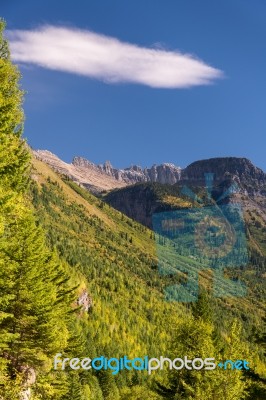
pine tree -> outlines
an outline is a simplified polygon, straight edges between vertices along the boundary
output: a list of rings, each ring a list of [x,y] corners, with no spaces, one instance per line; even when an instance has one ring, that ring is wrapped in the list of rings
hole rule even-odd
[[[29,162],[30,156],[26,148],[25,143],[21,138],[23,127],[24,116],[22,106],[23,96],[23,92],[20,88],[19,81],[21,77],[17,67],[10,61],[10,54],[7,41],[3,38],[3,33],[5,26],[4,21],[0,20],[0,178],[1,184],[6,190],[10,188],[18,192],[25,190],[29,178],[28,173],[30,166]]]
[[[0,20],[0,216],[0,362],[0,398],[6,400],[17,398],[27,387],[27,382],[30,374],[37,374],[37,383],[32,386],[33,393],[38,393],[46,399],[60,399],[69,390],[65,377],[52,371],[52,358],[55,353],[64,351],[67,346],[69,337],[68,322],[71,309],[70,305],[73,300],[73,292],[68,284],[68,277],[55,255],[46,248],[44,235],[41,229],[37,227],[31,206],[28,201],[26,191],[30,176],[30,154],[22,138],[23,116],[22,105],[23,93],[19,86],[20,74],[11,61],[7,41],[3,38],[4,22]]]
[[[244,399],[246,394],[247,384],[244,380],[243,371],[217,369],[211,370],[188,370],[184,368],[177,371],[171,370],[168,375],[168,383],[157,383],[157,391],[163,398],[175,400],[185,399],[190,400],[214,400],[223,399],[227,400],[240,399]],[[248,350],[246,345],[241,341],[240,326],[234,323],[228,331],[227,341],[228,348],[224,342],[220,347],[213,337],[213,325],[200,318],[189,317],[182,321],[178,327],[172,344],[171,359],[187,356],[191,361],[195,358],[215,358],[216,362],[224,359],[244,359],[248,357]],[[235,335],[238,331],[238,336]]]

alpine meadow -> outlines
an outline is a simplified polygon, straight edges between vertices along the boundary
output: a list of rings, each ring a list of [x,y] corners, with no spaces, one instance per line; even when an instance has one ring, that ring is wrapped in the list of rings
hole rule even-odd
[[[212,272],[210,268],[200,268],[199,275],[200,290],[198,300],[193,302],[177,301],[165,297],[165,288],[186,283],[186,273],[160,274],[157,250],[156,233],[151,229],[151,215],[156,212],[200,207],[195,200],[182,193],[180,186],[150,182],[141,182],[96,194],[68,175],[53,168],[37,156],[23,137],[23,103],[24,93],[20,85],[21,76],[18,68],[11,60],[8,42],[5,38],[5,22],[1,19],[0,26],[0,400],[182,400],[218,400],[265,399],[266,391],[265,317],[266,273],[266,252],[265,185],[259,202],[247,190],[240,198],[244,206],[245,231],[247,239],[248,264],[225,270],[226,277],[246,283],[247,295],[240,297],[215,297],[212,290]],[[200,359],[213,358],[217,362],[247,360],[250,368],[181,369],[159,368],[150,374],[146,369],[123,369],[116,374],[110,369],[55,368],[54,359],[59,353],[61,359],[108,357],[120,359],[126,355],[129,359],[151,357]],[[193,255],[169,247],[178,264],[195,271],[204,260],[196,261]],[[195,191],[208,205],[204,184],[195,186]],[[211,205],[219,206],[214,197]]]

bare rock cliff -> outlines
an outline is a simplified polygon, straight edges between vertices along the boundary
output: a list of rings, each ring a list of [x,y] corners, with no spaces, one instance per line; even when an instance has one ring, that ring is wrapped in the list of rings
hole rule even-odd
[[[33,152],[34,156],[47,164],[59,173],[66,175],[71,179],[80,185],[95,193],[99,193],[103,191],[108,191],[116,188],[120,188],[137,183],[146,182],[156,182],[170,184],[174,184],[179,181],[181,174],[181,168],[169,163],[167,163],[160,165],[154,165],[150,168],[146,168],[142,169],[140,166],[134,165],[128,168],[122,169],[117,169],[113,167],[109,161],[107,161],[103,164],[97,165],[81,157],[74,157],[72,163],[68,164],[52,153],[46,150],[34,150]]]

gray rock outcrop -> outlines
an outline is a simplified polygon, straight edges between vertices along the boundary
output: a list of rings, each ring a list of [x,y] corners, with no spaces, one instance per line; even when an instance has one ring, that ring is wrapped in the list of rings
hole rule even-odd
[[[97,193],[123,187],[137,183],[146,182],[155,182],[173,184],[179,181],[181,173],[181,168],[169,163],[167,163],[160,165],[154,165],[150,168],[146,168],[142,169],[140,166],[134,165],[128,168],[122,169],[117,169],[113,167],[109,161],[107,161],[103,164],[97,165],[82,157],[74,157],[72,163],[68,164],[52,153],[46,150],[34,150],[33,153],[36,158],[44,162],[56,171],[67,176],[75,182],[93,192]]]
[[[110,161],[106,161],[103,165],[96,165],[91,163],[87,160],[81,157],[74,157],[72,164],[78,167],[86,168],[89,170],[92,168],[97,169],[120,182],[123,182],[127,184],[133,184],[143,182],[156,182],[169,184],[173,184],[179,181],[181,173],[181,168],[169,163],[165,163],[160,165],[154,165],[150,168],[146,168],[142,169],[140,166],[134,165],[130,167],[122,169],[116,169],[111,165]]]
[[[83,291],[79,296],[77,300],[77,305],[81,307],[83,311],[88,312],[91,307],[93,306],[93,302],[92,298],[85,289]]]

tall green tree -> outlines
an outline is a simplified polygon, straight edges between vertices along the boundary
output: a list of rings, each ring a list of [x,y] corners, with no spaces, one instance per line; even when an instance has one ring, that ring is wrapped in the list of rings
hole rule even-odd
[[[179,400],[183,399],[192,400],[217,400],[222,399],[227,400],[242,399],[246,398],[247,393],[248,383],[245,379],[243,371],[230,369],[226,370],[218,368],[211,370],[189,370],[185,368],[177,371],[173,369],[168,375],[168,384],[157,382],[157,391],[164,399]],[[215,340],[213,336],[214,330],[212,324],[200,318],[189,317],[177,327],[176,334],[173,340],[171,354],[171,358],[187,356],[191,361],[195,358],[215,358],[216,363],[227,359],[238,360],[249,359],[249,355],[248,346],[241,339],[241,333],[242,327],[237,321],[233,321],[232,325],[228,326],[228,330],[223,340]]]
[[[31,206],[28,200],[26,191],[30,175],[30,155],[25,142],[21,139],[23,124],[23,112],[22,107],[23,93],[19,85],[20,75],[16,67],[12,64],[7,42],[3,36],[5,24],[0,20],[0,398],[5,400],[14,399],[26,390],[31,380],[32,398],[60,399],[68,390],[67,382],[63,385],[59,385],[65,378],[52,372],[52,357],[55,353],[64,351],[67,347],[69,336],[68,322],[71,309],[70,305],[73,300],[72,291],[68,284],[68,277],[58,261],[57,257],[46,248],[44,235],[41,229],[37,227]]]
[[[1,184],[6,190],[10,188],[18,192],[25,190],[29,177],[28,171],[30,166],[29,162],[30,156],[21,137],[23,130],[23,125],[24,117],[22,105],[23,97],[23,92],[20,87],[19,83],[21,76],[17,67],[11,62],[8,44],[3,35],[5,24],[3,20],[0,20],[0,178]]]

